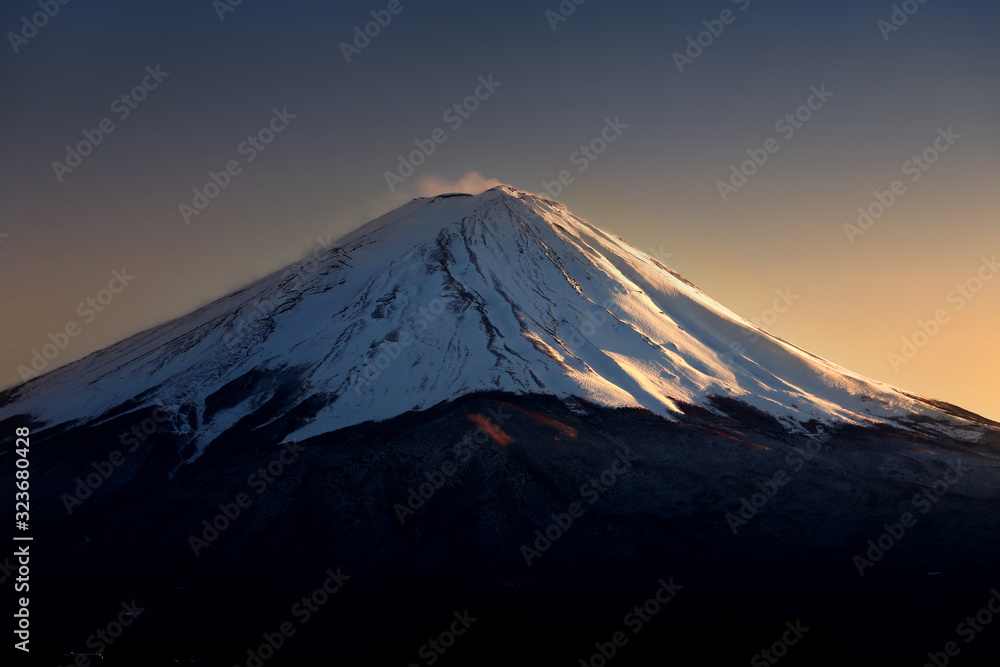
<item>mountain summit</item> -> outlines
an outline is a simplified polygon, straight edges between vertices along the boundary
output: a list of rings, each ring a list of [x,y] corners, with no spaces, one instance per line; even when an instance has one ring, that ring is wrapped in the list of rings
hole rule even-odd
[[[267,666],[313,664],[318,654],[349,664],[410,664],[464,612],[480,620],[455,649],[453,664],[599,664],[579,656],[607,656],[641,611],[652,626],[620,653],[616,666],[659,664],[681,646],[697,647],[699,664],[737,664],[778,640],[796,618],[810,628],[794,664],[919,664],[929,647],[996,582],[1000,550],[1000,428],[980,417],[859,376],[770,335],[730,312],[664,265],[546,199],[501,186],[474,196],[458,193],[414,200],[344,237],[337,245],[196,311],[0,394],[0,429],[9,433],[6,461],[24,458],[30,433],[33,566],[46,575],[32,582],[32,601],[50,638],[42,646],[74,648],[126,600],[150,610],[108,655],[117,664],[261,665],[280,637],[290,639]],[[24,470],[10,465],[7,482],[25,487]],[[666,590],[681,592],[654,620]],[[306,608],[308,628],[293,623]]]
[[[481,391],[548,395],[611,407],[640,407],[671,420],[692,404],[723,413],[722,399],[738,401],[780,420],[787,429],[810,432],[832,422],[860,425],[891,424],[960,436],[976,422],[973,416],[855,374],[773,336],[726,309],[668,267],[573,214],[556,202],[503,185],[474,196],[460,193],[416,199],[346,235],[319,259],[304,260],[181,318],[149,330],[0,395],[0,419],[26,412],[45,424],[94,422],[156,402],[180,407],[191,436],[183,457],[194,458],[219,437],[266,428],[282,441],[296,441],[370,420],[383,420]]]

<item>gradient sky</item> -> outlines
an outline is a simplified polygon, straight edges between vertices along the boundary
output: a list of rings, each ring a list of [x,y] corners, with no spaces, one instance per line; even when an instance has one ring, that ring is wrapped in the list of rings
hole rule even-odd
[[[674,3],[586,1],[553,30],[545,11],[558,11],[559,1],[484,3],[401,0],[402,11],[348,64],[340,46],[389,2],[244,1],[220,20],[211,0],[125,3],[69,2],[15,52],[8,35],[0,47],[2,184],[0,188],[0,310],[3,314],[0,387],[20,382],[16,368],[72,321],[82,329],[52,363],[61,365],[212,300],[303,256],[320,238],[337,237],[424,190],[445,189],[471,171],[534,193],[569,169],[575,180],[557,197],[574,212],[662,259],[728,307],[797,345],[865,375],[1000,419],[1000,357],[995,348],[1000,322],[1000,279],[984,282],[972,298],[951,296],[1000,250],[1000,42],[996,2],[930,0],[885,40],[877,21],[891,19],[892,3],[752,0]],[[449,136],[403,186],[390,193],[383,174],[440,126]],[[185,224],[177,207],[234,158],[243,169],[204,211]],[[781,148],[724,203],[716,185],[771,136]],[[116,128],[60,183],[51,166],[106,117]],[[843,228],[898,178],[907,189],[853,244]],[[239,143],[268,124],[275,106],[297,116],[250,164],[237,151]],[[441,115],[490,75],[501,84],[457,130],[451,131]],[[727,8],[736,19],[680,73],[672,57]],[[629,127],[581,174],[570,155],[599,135],[607,118],[618,118]],[[76,310],[123,267],[136,279],[88,322]],[[774,123],[807,101],[812,85],[834,94],[787,140]],[[110,106],[158,65],[168,76],[123,120]],[[914,183],[902,168],[948,128],[960,136]],[[905,364],[889,360],[940,309],[948,319]],[[3,34],[22,30],[22,18],[40,11],[36,1],[12,0],[0,10]],[[799,300],[775,319],[768,313],[778,290],[790,290]]]

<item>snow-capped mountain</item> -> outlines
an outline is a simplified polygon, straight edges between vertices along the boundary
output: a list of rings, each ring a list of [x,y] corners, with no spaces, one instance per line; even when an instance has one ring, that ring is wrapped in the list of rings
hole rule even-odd
[[[608,407],[639,406],[671,420],[688,404],[716,409],[718,397],[740,400],[781,420],[789,429],[812,430],[824,423],[877,424],[916,416],[933,417],[938,428],[958,436],[969,423],[960,413],[851,372],[754,327],[653,258],[569,212],[558,203],[502,185],[475,196],[458,194],[416,199],[349,234],[315,260],[305,260],[181,318],[149,330],[0,395],[0,421],[14,414],[31,414],[44,424],[91,423],[155,403],[187,407],[185,418],[177,426],[190,432],[185,458],[194,458],[229,428],[262,428],[292,414],[298,417],[280,435],[289,442],[371,420],[382,420],[480,391],[553,395],[571,402],[580,399]]]
[[[348,235],[335,246],[198,310],[0,394],[0,430],[30,428],[33,564],[44,576],[32,581],[32,598],[53,653],[104,627],[123,599],[150,610],[107,659],[136,664],[263,664],[252,650],[275,645],[295,599],[312,605],[309,628],[298,627],[270,666],[312,664],[317,654],[349,664],[412,664],[420,644],[449,626],[457,609],[481,618],[452,664],[572,664],[620,628],[623,614],[675,579],[685,590],[615,664],[658,664],[680,644],[697,646],[701,663],[736,664],[782,635],[784,619],[806,619],[814,651],[801,664],[887,664],[917,638],[954,627],[956,613],[996,583],[1000,551],[1000,429],[988,420],[856,375],[755,328],[661,264],[550,201],[503,185],[476,196],[454,194],[415,200]],[[549,648],[524,663],[524,636]],[[9,437],[0,457],[12,462],[24,439]],[[334,576],[348,581],[336,597],[319,587]],[[905,664],[916,664],[928,647],[920,643]]]

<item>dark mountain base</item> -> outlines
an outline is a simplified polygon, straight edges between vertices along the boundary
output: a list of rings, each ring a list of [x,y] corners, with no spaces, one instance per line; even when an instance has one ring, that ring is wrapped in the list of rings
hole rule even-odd
[[[559,665],[648,664],[922,665],[952,641],[961,652],[948,661],[963,665],[991,664],[1000,653],[1000,617],[975,620],[1000,584],[1000,445],[993,430],[977,445],[885,428],[792,435],[771,419],[733,401],[719,401],[729,418],[688,406],[685,420],[673,424],[644,412],[564,404],[552,398],[478,395],[379,424],[363,424],[302,443],[302,450],[282,448],[260,429],[214,447],[172,475],[183,442],[169,423],[158,429],[68,514],[65,496],[120,444],[118,436],[138,420],[136,413],[96,426],[33,435],[32,649],[50,664],[72,664],[62,652],[87,651],[88,638],[117,620],[124,600],[146,609],[104,647],[102,664],[303,665]],[[247,651],[267,657],[265,633],[281,648],[260,664]],[[856,563],[881,537],[884,554]],[[284,622],[289,638],[276,638]]]

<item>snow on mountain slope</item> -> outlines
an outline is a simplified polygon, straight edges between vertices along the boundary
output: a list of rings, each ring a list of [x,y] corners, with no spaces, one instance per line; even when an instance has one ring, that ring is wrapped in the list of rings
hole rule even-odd
[[[255,413],[261,426],[292,410],[308,408],[309,422],[285,437],[296,440],[365,421],[383,419],[481,390],[552,394],[564,398],[579,397],[607,406],[639,406],[669,418],[683,409],[680,402],[710,407],[713,395],[738,399],[771,414],[793,429],[809,421],[867,424],[920,414],[961,427],[968,423],[892,387],[857,375],[759,330],[650,257],[575,216],[557,203],[502,185],[476,196],[450,195],[415,200],[345,236],[318,264],[307,259],[177,320],[161,325],[6,392],[0,418],[29,412],[48,424],[97,420],[155,403],[194,406],[197,423],[188,425],[196,454],[236,423]]]

